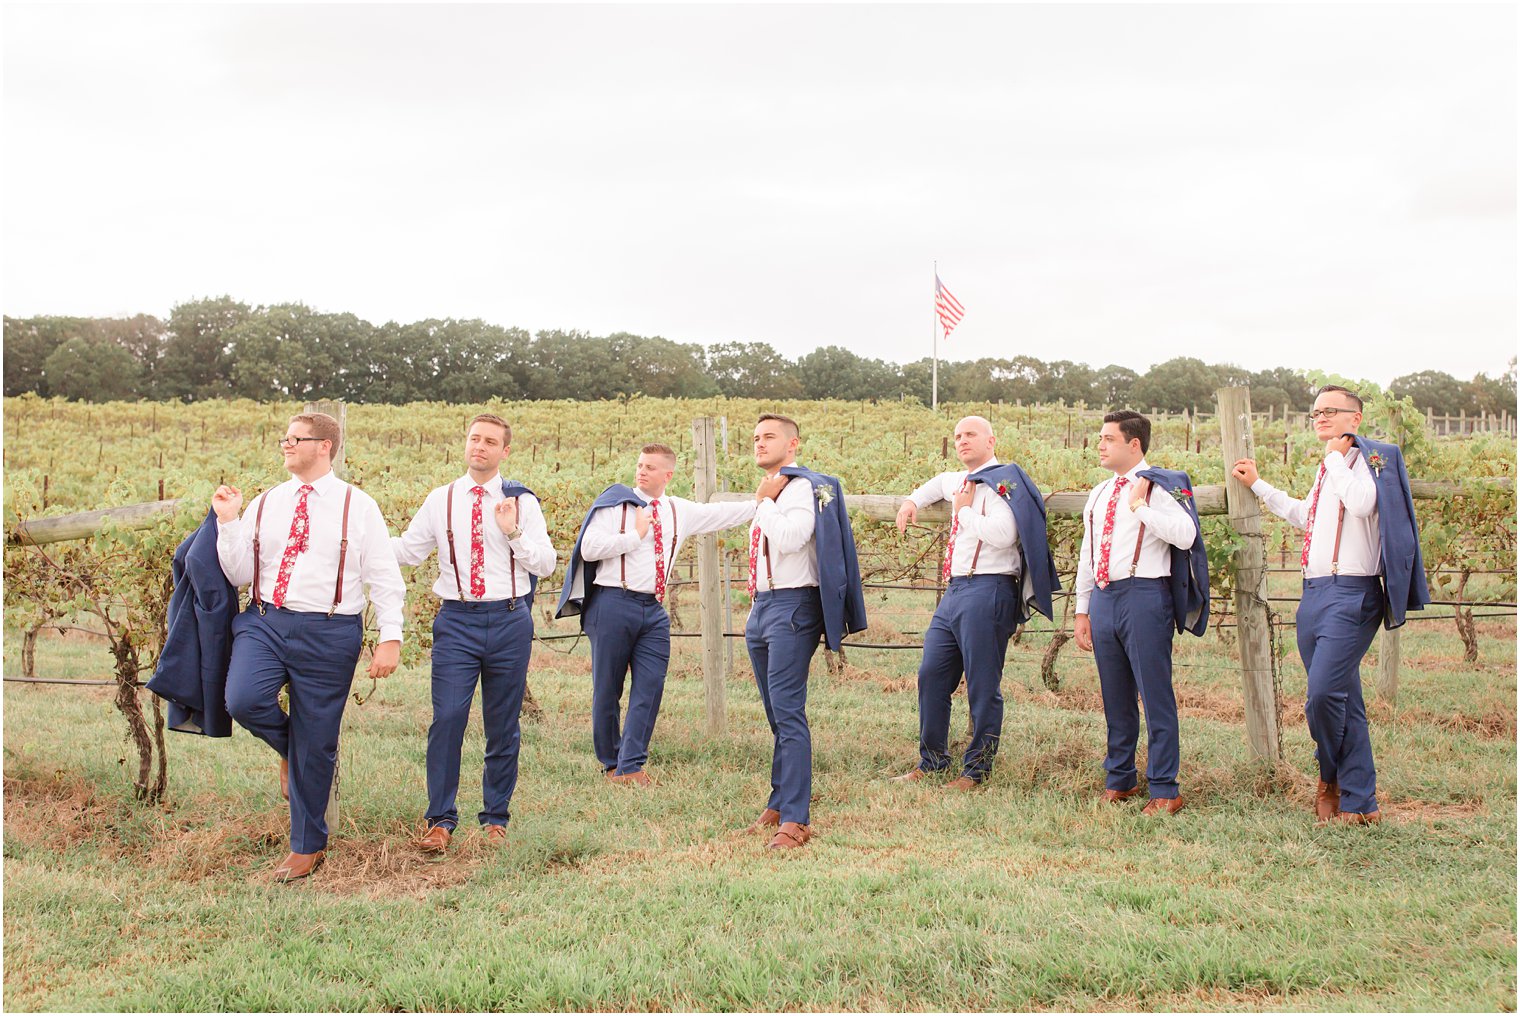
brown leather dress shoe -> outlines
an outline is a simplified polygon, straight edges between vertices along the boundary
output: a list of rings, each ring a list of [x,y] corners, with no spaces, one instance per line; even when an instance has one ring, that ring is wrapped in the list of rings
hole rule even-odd
[[[973,778],[966,776],[961,776],[949,782],[944,789],[947,791],[953,791],[968,792],[977,788],[980,784]]]
[[[1336,816],[1336,820],[1342,823],[1350,825],[1372,825],[1381,823],[1381,815],[1379,810],[1367,813],[1341,812]]]
[[[507,840],[507,830],[505,826],[494,824],[487,824],[483,828],[488,844],[497,845],[504,845]]]
[[[653,784],[651,779],[643,770],[637,770],[626,774],[612,774],[607,777],[609,782],[620,785],[645,787]]]
[[[810,827],[794,822],[785,822],[780,824],[777,832],[767,846],[768,849],[793,849],[804,846],[811,837]]]
[[[279,764],[279,776],[282,799],[289,800],[289,763],[287,759],[281,758]]]
[[[890,782],[905,783],[918,782],[926,776],[925,771],[917,768],[907,773],[890,778]]]
[[[1339,812],[1339,803],[1340,793],[1338,784],[1322,781],[1318,781],[1315,802],[1316,818],[1318,823],[1323,824],[1327,823],[1334,819]]]
[[[1169,815],[1176,813],[1184,808],[1184,800],[1180,797],[1170,799],[1152,798],[1142,810],[1141,815],[1158,815],[1162,814]]]
[[[446,827],[439,825],[433,825],[427,829],[418,841],[418,846],[425,851],[442,853],[446,850],[451,838],[451,831]]]
[[[1140,793],[1140,788],[1138,786],[1125,790],[1120,790],[1106,789],[1101,796],[1102,803],[1117,804]]]
[[[274,873],[275,881],[286,883],[309,877],[322,863],[325,857],[325,850],[309,854],[290,852]]]
[[[777,810],[766,808],[760,814],[756,820],[743,831],[747,833],[755,833],[764,832],[770,828],[780,826],[780,815]]]

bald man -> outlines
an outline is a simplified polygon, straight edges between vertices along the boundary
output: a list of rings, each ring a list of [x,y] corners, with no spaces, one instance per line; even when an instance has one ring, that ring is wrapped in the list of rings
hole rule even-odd
[[[948,748],[951,696],[965,674],[973,731],[959,776],[947,785],[949,790],[970,791],[988,778],[1002,730],[1003,704],[1000,685],[1008,641],[1031,607],[1050,617],[1051,591],[1058,586],[1047,541],[1043,496],[1017,464],[1000,464],[994,455],[996,440],[989,420],[973,415],[957,422],[954,435],[957,455],[965,469],[941,473],[908,495],[896,517],[900,532],[917,519],[917,511],[943,499],[952,502],[953,518],[942,567],[947,589],[924,636],[924,653],[918,675],[920,720],[920,761],[918,767],[895,780],[912,783],[951,766]]]

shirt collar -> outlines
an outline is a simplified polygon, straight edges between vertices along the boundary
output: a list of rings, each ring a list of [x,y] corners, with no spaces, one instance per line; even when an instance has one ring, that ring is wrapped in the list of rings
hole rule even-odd
[[[484,487],[488,495],[500,495],[503,489],[504,481],[500,474],[480,485]],[[466,492],[478,484],[470,474],[466,473],[455,482],[463,487]]]
[[[1001,464],[994,455],[981,465],[973,469],[965,469],[964,471],[969,475],[974,472],[978,472],[995,467]]]
[[[333,471],[329,470],[326,474],[310,482],[314,492],[320,496],[325,495],[342,485],[342,481],[338,479]],[[291,476],[289,481],[293,486],[293,490],[298,490],[306,482],[295,476]]]
[[[1138,473],[1151,468],[1143,457],[1132,469],[1123,474],[1115,474],[1116,476],[1123,475],[1130,483],[1134,483],[1138,482]]]

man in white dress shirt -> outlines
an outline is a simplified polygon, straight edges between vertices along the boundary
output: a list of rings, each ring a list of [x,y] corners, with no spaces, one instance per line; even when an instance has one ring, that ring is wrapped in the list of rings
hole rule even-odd
[[[1180,761],[1178,718],[1172,679],[1172,644],[1177,625],[1171,581],[1174,548],[1189,550],[1200,533],[1196,522],[1144,459],[1150,443],[1151,421],[1135,411],[1121,410],[1105,415],[1098,442],[1099,463],[1114,474],[1091,491],[1083,512],[1084,533],[1077,570],[1075,640],[1080,650],[1095,653],[1107,726],[1106,785],[1102,800],[1114,804],[1140,793],[1135,760],[1139,735],[1138,697],[1143,702],[1148,736],[1147,780],[1150,799],[1141,813],[1173,815],[1185,805],[1178,784]]]
[[[433,625],[431,682],[433,718],[428,735],[426,772],[428,804],[420,847],[433,852],[444,852],[458,823],[456,799],[460,778],[462,745],[477,682],[481,690],[483,727],[486,741],[482,783],[483,805],[478,818],[489,843],[505,844],[512,796],[517,782],[520,741],[520,716],[534,632],[531,607],[537,580],[551,574],[557,562],[537,496],[519,483],[503,479],[499,468],[510,453],[511,428],[500,416],[480,414],[469,423],[465,445],[468,472],[462,477],[431,492],[403,535],[392,540],[397,562],[414,567],[437,550],[441,571],[432,591],[443,601]]]
[[[308,877],[324,857],[329,833],[324,818],[334,772],[341,719],[363,643],[364,586],[375,609],[380,633],[368,674],[379,679],[393,672],[399,660],[404,588],[381,511],[371,497],[334,476],[331,463],[343,437],[338,422],[324,413],[293,416],[280,444],[290,479],[254,498],[241,520],[242,494],[234,485],[219,486],[211,503],[218,520],[217,552],[223,572],[234,586],[252,585],[251,603],[233,622],[233,646],[226,686],[226,704],[231,717],[278,752],[282,787],[290,803],[290,853],[274,872],[278,881]],[[279,705],[280,690],[289,683],[289,715]]]
[[[990,421],[974,415],[957,422],[954,434],[956,453],[965,468],[938,474],[912,492],[903,502],[896,519],[900,532],[916,519],[918,510],[943,500],[952,503],[953,523],[942,569],[948,581],[944,595],[924,636],[924,651],[918,674],[920,725],[920,761],[918,767],[895,779],[907,783],[950,767],[948,744],[952,695],[964,673],[973,731],[960,774],[946,789],[971,790],[989,776],[1001,734],[1004,704],[1000,686],[1007,645],[1020,620],[1020,577],[1019,532],[1012,509],[991,485],[968,482],[968,475],[999,464],[994,454],[996,440]]]
[[[1298,501],[1260,478],[1254,459],[1237,460],[1231,473],[1261,498],[1268,509],[1305,532],[1300,561],[1304,579],[1296,626],[1297,643],[1307,676],[1306,716],[1320,772],[1316,797],[1317,821],[1365,825],[1380,821],[1373,756],[1359,667],[1381,622],[1392,628],[1403,623],[1406,609],[1422,609],[1428,598],[1407,475],[1399,448],[1359,436],[1363,405],[1359,396],[1339,385],[1322,386],[1310,414],[1317,438],[1325,443],[1323,460],[1309,498]]]
[[[668,445],[653,443],[643,446],[635,466],[635,488],[615,485],[602,493],[583,524],[567,578],[565,605],[578,605],[591,645],[593,678],[592,701],[593,748],[607,778],[618,784],[645,786],[652,782],[645,771],[651,738],[661,704],[670,656],[670,619],[664,603],[675,560],[687,538],[747,523],[755,513],[754,501],[702,504],[666,493],[674,474],[677,456]],[[621,697],[631,671],[627,713],[620,725]]]

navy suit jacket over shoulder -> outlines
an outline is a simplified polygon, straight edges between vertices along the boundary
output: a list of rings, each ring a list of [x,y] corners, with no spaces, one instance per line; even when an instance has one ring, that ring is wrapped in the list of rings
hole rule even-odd
[[[1053,617],[1052,594],[1061,588],[1047,534],[1047,516],[1043,495],[1024,470],[1016,463],[1005,463],[968,474],[969,481],[986,484],[1007,503],[1013,513],[1017,529],[1022,573],[1022,590],[1018,623],[1025,623],[1032,612],[1037,611],[1049,619]]]
[[[1374,474],[1379,516],[1379,532],[1382,548],[1384,607],[1384,627],[1390,630],[1403,625],[1407,610],[1422,610],[1430,601],[1424,570],[1409,480],[1401,452],[1396,445],[1376,441],[1355,435],[1353,441]]]
[[[1147,479],[1177,499],[1195,523],[1196,535],[1193,544],[1187,550],[1171,546],[1171,570],[1170,581],[1177,631],[1201,636],[1206,632],[1209,618],[1209,572],[1207,555],[1195,502],[1191,495],[1192,481],[1185,471],[1151,468],[1136,474]],[[1187,492],[1185,497],[1178,492]]]
[[[645,501],[631,488],[622,484],[613,484],[597,497],[581,524],[566,570],[561,594],[555,614],[556,618],[583,614],[586,601],[595,590],[594,579],[598,562],[583,560],[581,554],[582,541],[586,528],[594,514],[601,509],[626,504],[643,507]]]
[[[812,485],[817,513],[814,534],[819,580],[819,589],[825,620],[825,644],[832,651],[838,650],[846,634],[865,630],[867,626],[866,610],[855,542],[841,484],[837,478],[798,466],[787,466],[779,469],[783,475],[805,479]],[[828,495],[819,495],[827,489]]]
[[[169,703],[167,723],[170,729],[220,738],[231,736],[232,722],[225,705],[225,687],[232,646],[231,625],[238,612],[238,593],[222,572],[216,548],[218,530],[214,512],[210,512],[201,525],[177,547],[172,564],[173,592],[168,606],[167,638],[147,688]]]
[[[537,499],[537,495],[519,481],[511,479],[502,479],[503,498],[516,498],[522,495],[529,495]],[[529,573],[529,584],[530,588],[529,595],[530,601],[535,595],[539,577]]]

